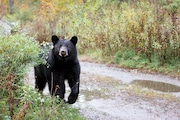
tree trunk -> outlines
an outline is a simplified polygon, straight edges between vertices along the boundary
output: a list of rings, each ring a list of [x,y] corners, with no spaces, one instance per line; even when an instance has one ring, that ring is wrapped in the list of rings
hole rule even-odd
[[[12,14],[14,13],[14,9],[13,11],[14,5],[14,0],[9,0],[9,13]]]

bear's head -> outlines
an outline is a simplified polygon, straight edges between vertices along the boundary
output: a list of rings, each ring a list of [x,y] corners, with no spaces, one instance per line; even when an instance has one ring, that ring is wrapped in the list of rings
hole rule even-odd
[[[52,36],[52,41],[54,48],[53,47],[54,51],[55,58],[57,58],[57,60],[61,60],[66,61],[75,59],[76,56],[77,58],[77,51],[76,46],[78,39],[76,36],[73,36],[70,40],[60,39],[55,35]]]

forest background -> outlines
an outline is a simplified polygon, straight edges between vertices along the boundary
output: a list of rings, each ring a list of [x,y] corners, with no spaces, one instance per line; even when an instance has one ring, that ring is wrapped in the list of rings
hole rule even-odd
[[[51,34],[56,34],[61,37],[69,38],[73,35],[77,35],[79,38],[78,48],[80,54],[88,54],[94,59],[111,63],[115,63],[122,67],[143,69],[156,71],[157,72],[169,73],[179,75],[180,39],[179,41],[180,27],[180,4],[179,0],[97,0],[30,0],[26,1],[22,0],[2,0],[3,5],[1,12],[4,6],[7,10],[3,13],[11,13],[10,15],[6,15],[6,18],[12,21],[18,21],[21,29],[24,29],[30,36],[34,36],[40,43],[44,41],[50,41]]]

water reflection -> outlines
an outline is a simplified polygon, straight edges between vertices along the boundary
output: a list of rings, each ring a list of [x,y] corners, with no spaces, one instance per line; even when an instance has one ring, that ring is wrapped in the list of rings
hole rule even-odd
[[[159,82],[147,80],[135,80],[130,83],[132,84],[139,85],[143,87],[149,88],[155,90],[163,92],[180,92],[180,87],[175,85],[169,84],[170,83]]]

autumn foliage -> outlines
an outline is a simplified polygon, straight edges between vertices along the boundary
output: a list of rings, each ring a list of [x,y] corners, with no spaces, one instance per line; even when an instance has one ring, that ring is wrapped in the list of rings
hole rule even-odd
[[[30,35],[35,35],[37,39],[40,43],[44,41],[49,41],[52,34],[56,34],[61,37],[68,37],[74,35],[78,35],[80,39],[79,45],[80,53],[86,52],[94,48],[98,50],[102,51],[102,56],[112,55],[112,57],[117,55],[120,50],[122,52],[128,49],[133,49],[133,50],[137,56],[142,55],[144,56],[151,62],[157,59],[161,64],[174,61],[179,59],[180,55],[180,44],[179,40],[180,28],[179,24],[180,14],[180,4],[179,0],[141,0],[131,1],[107,0],[103,1],[89,0],[33,0],[21,2],[14,0],[16,5],[18,9],[19,18],[26,23],[31,24],[28,27]]]

